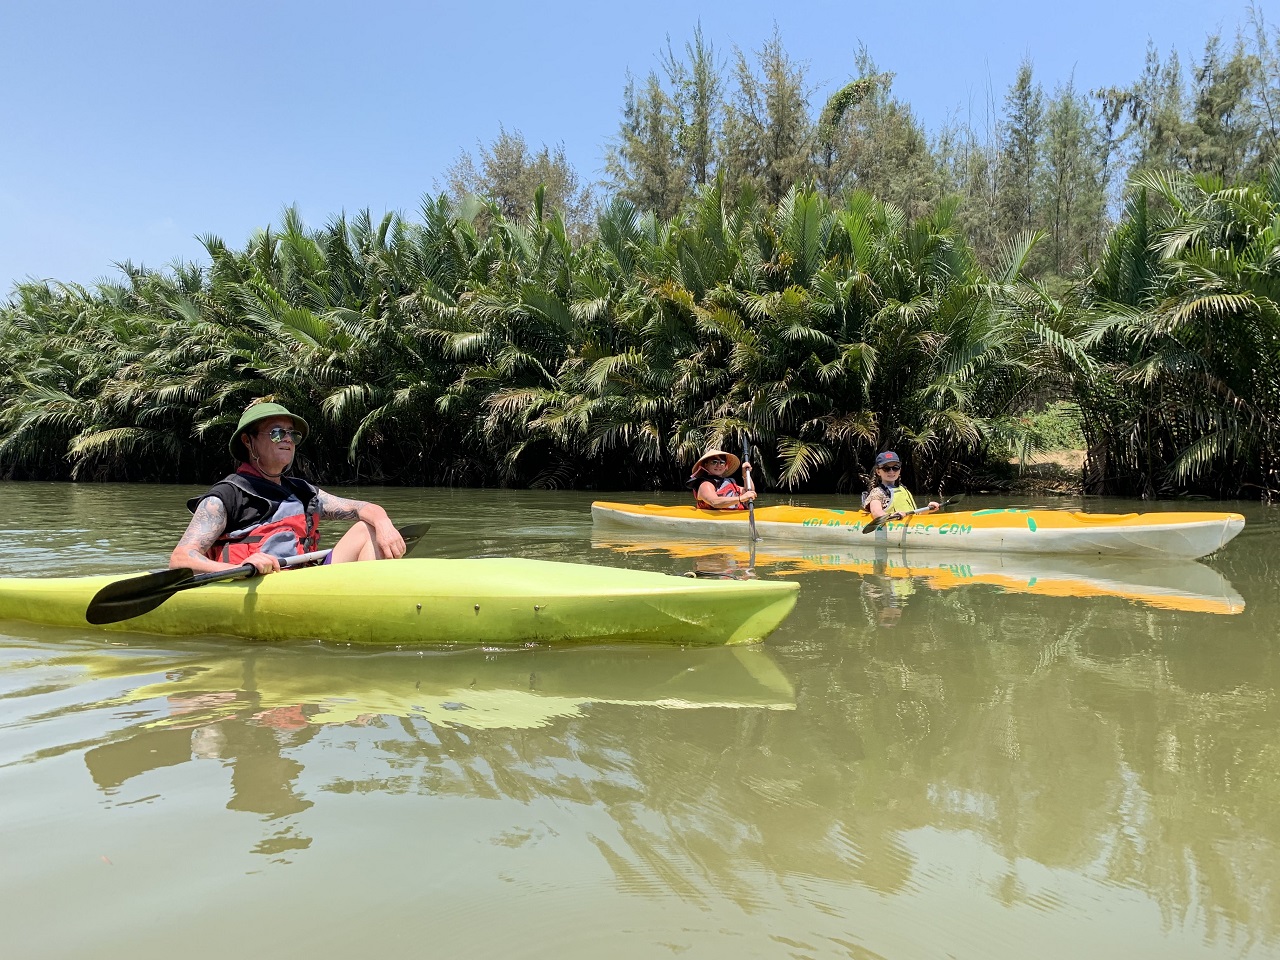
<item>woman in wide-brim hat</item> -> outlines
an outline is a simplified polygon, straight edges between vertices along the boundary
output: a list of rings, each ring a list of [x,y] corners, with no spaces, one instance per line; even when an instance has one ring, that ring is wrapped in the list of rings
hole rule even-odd
[[[686,484],[694,494],[696,508],[703,509],[734,510],[746,509],[747,504],[756,498],[756,492],[734,482],[732,476],[741,464],[744,478],[751,468],[750,462],[743,463],[734,454],[718,449],[712,449],[704,453],[695,463],[690,477]]]

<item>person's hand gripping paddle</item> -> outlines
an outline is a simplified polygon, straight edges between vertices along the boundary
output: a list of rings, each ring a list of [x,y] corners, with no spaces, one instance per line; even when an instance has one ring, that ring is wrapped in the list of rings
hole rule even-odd
[[[102,588],[91,600],[86,611],[86,621],[99,625],[117,622],[147,613],[167,601],[174,593],[212,583],[251,578],[258,574],[250,563],[238,567],[198,574],[188,568],[173,568],[113,582]],[[412,549],[430,527],[430,522],[414,522],[398,528],[408,550]],[[323,561],[331,551],[323,550],[284,558],[280,562],[282,569]]]
[[[904,513],[887,513],[878,518],[873,519],[863,527],[861,532],[865,534],[873,532],[886,522],[900,519],[924,513],[931,512],[928,506]],[[958,494],[942,501],[939,505],[939,510],[956,503],[964,498],[964,494]]]

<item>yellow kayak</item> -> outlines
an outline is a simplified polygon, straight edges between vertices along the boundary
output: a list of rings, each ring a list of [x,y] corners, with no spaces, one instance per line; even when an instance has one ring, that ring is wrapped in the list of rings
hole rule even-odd
[[[985,552],[1199,558],[1219,550],[1245,527],[1244,517],[1236,513],[1200,512],[1164,512],[1117,514],[1093,514],[1079,511],[1011,508],[917,514],[885,523],[867,535],[861,529],[872,520],[867,512],[770,505],[755,510],[756,528],[761,539],[856,546],[876,544],[899,547]],[[641,505],[598,501],[591,505],[594,523],[670,538],[715,539],[723,543],[747,537],[748,511],[715,511],[686,506]]]
[[[783,581],[708,581],[612,567],[511,558],[487,559],[417,559],[311,567],[248,580],[211,583],[175,594],[149,613],[100,627],[89,625],[84,612],[97,591],[122,577],[0,578],[0,620],[20,620],[69,627],[178,635],[224,635],[266,640],[316,639],[355,644],[439,646],[631,642],[712,645],[757,643],[775,629],[796,604],[798,583]]]

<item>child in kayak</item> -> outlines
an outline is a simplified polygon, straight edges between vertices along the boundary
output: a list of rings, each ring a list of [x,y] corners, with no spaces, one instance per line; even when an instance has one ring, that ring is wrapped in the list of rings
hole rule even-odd
[[[210,572],[251,564],[262,574],[279,571],[281,558],[314,551],[319,543],[319,519],[358,520],[336,544],[325,563],[397,558],[404,554],[407,546],[384,509],[376,504],[334,496],[300,478],[286,475],[298,447],[310,432],[306,420],[267,398],[246,408],[229,442],[230,453],[240,463],[236,471],[187,504],[194,516],[171,555],[170,566]]]
[[[708,451],[694,464],[692,473],[686,485],[694,494],[696,507],[700,509],[733,510],[746,509],[747,504],[756,498],[756,492],[730,479],[740,466],[740,458],[717,448]],[[750,462],[742,463],[744,485],[751,468]]]
[[[874,466],[874,483],[863,499],[863,504],[875,520],[889,514],[893,520],[918,508],[910,491],[900,485],[901,461],[894,451],[883,451],[876,455]],[[932,500],[927,507],[928,512],[937,511],[942,504]]]

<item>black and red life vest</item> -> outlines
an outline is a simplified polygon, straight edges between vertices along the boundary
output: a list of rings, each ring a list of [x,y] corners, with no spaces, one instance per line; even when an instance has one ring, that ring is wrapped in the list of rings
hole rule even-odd
[[[720,496],[730,496],[739,495],[746,492],[746,488],[728,478],[717,479],[709,475],[701,473],[690,478],[688,484],[693,492],[695,500],[695,506],[699,509],[739,510],[746,509],[746,505],[742,503],[737,503],[731,506],[716,507],[700,499],[697,492],[703,482],[711,482],[715,489],[716,494]]]
[[[267,480],[250,467],[242,466],[237,472],[224,478],[203,495],[189,500],[187,506],[194,513],[200,502],[210,496],[218,497],[226,508],[228,518],[224,531],[205,554],[211,559],[227,563],[240,563],[253,553],[261,552],[281,558],[317,550],[319,543],[319,490],[307,481],[294,477],[283,477],[280,484]]]

